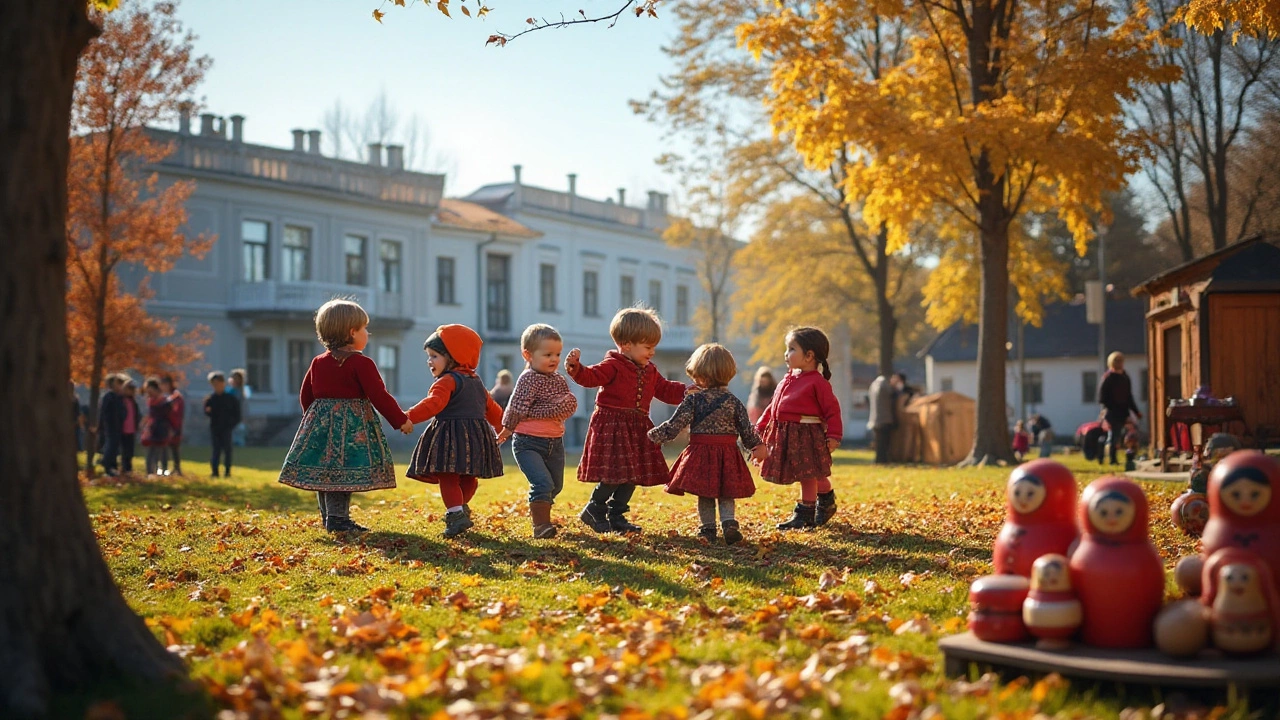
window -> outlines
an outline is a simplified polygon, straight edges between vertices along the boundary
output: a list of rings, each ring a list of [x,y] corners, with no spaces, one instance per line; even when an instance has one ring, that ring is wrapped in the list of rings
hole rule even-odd
[[[282,246],[282,279],[286,282],[304,282],[310,280],[311,230],[308,228],[288,225],[284,227]]]
[[[398,391],[398,370],[399,348],[395,346],[385,345],[379,345],[377,349],[376,361],[387,391],[395,395]]]
[[[689,287],[685,285],[678,285],[676,289],[676,296],[675,323],[679,326],[687,326],[689,323]]]
[[[303,380],[313,358],[316,354],[316,342],[309,340],[290,340],[287,345],[288,357],[288,364],[289,386],[291,392],[297,393],[301,388]]]
[[[1097,400],[1098,382],[1098,375],[1097,371],[1084,371],[1082,374],[1082,404],[1096,404]]]
[[[456,303],[455,290],[455,259],[451,257],[437,257],[437,303],[444,305],[451,305]]]
[[[356,286],[363,286],[367,284],[366,259],[367,238],[356,235],[349,234],[344,237],[344,251],[346,284]]]
[[[661,281],[657,280],[649,280],[649,297],[648,302],[651,308],[657,313],[661,313],[662,287]]]
[[[1035,405],[1043,403],[1043,380],[1042,373],[1036,372],[1029,372],[1024,375],[1023,382],[1023,402],[1028,405]]]
[[[382,240],[380,244],[380,291],[387,293],[401,293],[401,242],[389,240]]]
[[[544,312],[556,312],[556,269],[555,265],[543,262],[540,266],[540,310]]]
[[[584,271],[583,278],[583,312],[584,316],[593,317],[599,317],[598,297],[599,277],[599,272],[592,270]]]
[[[503,255],[488,255],[486,263],[487,269],[487,313],[488,329],[496,331],[505,331],[510,329],[510,257]]]
[[[620,277],[620,284],[619,307],[624,308],[632,306],[635,302],[635,280],[633,276],[625,275]]]
[[[272,393],[271,342],[270,338],[248,338],[246,345],[246,361],[245,365],[247,373],[246,383],[255,393]]]
[[[953,390],[954,384],[952,377],[942,377],[940,383],[940,391],[945,392],[949,392]]]
[[[269,278],[269,224],[263,221],[247,220],[242,222],[243,270],[243,282],[262,282]]]

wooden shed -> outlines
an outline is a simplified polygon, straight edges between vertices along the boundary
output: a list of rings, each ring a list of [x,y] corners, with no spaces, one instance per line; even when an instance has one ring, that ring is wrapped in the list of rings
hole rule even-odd
[[[1152,452],[1170,444],[1170,424],[1165,412],[1171,398],[1190,398],[1201,385],[1208,385],[1216,398],[1234,397],[1240,407],[1247,439],[1253,441],[1258,433],[1274,435],[1280,428],[1280,246],[1280,236],[1255,236],[1164,272],[1135,287],[1132,294],[1148,296],[1147,322],[1150,373],[1149,394]]]

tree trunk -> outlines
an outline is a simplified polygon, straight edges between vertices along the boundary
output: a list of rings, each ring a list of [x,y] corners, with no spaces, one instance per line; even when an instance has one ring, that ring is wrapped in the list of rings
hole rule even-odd
[[[873,277],[876,295],[879,332],[878,365],[878,374],[887,377],[894,372],[895,341],[897,326],[897,320],[888,292],[890,264],[887,252],[888,229],[882,226],[877,238],[875,271]]]
[[[0,717],[44,716],[53,694],[76,693],[105,680],[170,684],[184,673],[182,663],[163,648],[141,620],[129,608],[112,579],[97,545],[77,480],[72,419],[64,410],[70,358],[66,330],[66,179],[71,97],[78,53],[94,33],[83,0],[0,0],[0,121],[0,237],[7,238],[8,261],[0,265],[0,322],[6,329],[7,339],[0,347],[0,382],[7,392],[0,411],[0,509],[0,666],[6,677],[0,685]]]

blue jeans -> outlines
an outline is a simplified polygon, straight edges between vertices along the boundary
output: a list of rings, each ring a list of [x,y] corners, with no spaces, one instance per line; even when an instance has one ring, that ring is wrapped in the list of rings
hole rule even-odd
[[[555,497],[562,491],[565,461],[565,450],[562,438],[547,438],[514,433],[512,445],[514,456],[517,464],[530,483],[529,502],[554,502]]]

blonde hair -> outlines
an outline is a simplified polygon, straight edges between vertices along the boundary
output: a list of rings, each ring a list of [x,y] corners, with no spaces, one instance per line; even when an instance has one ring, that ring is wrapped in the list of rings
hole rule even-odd
[[[763,379],[768,378],[771,384],[776,385],[776,379],[774,376],[771,368],[767,366],[760,366],[755,372],[753,379],[753,387],[759,387]]]
[[[317,338],[328,349],[332,350],[340,348],[351,343],[353,332],[369,324],[369,317],[365,310],[356,302],[346,299],[334,299],[325,303],[316,311],[315,320]]]
[[[697,347],[685,365],[686,374],[696,381],[700,381],[710,387],[722,387],[727,386],[737,374],[736,363],[730,351],[722,345],[715,343],[708,343]]]
[[[549,325],[540,323],[528,326],[521,335],[521,348],[526,351],[532,353],[536,351],[542,342],[549,339],[563,342],[560,334],[555,328]]]
[[[662,335],[661,321],[656,312],[648,307],[639,305],[620,310],[611,321],[609,331],[612,339],[619,345],[636,343],[655,345],[660,342]]]
[[[511,372],[506,369],[502,369],[497,373],[496,378],[499,383],[501,383],[504,381],[509,381],[513,380],[513,376]]]
[[[1122,352],[1116,351],[1107,356],[1107,367],[1112,370],[1115,370],[1117,363],[1123,362],[1125,356]]]

